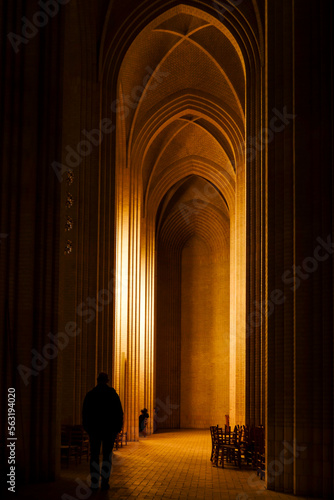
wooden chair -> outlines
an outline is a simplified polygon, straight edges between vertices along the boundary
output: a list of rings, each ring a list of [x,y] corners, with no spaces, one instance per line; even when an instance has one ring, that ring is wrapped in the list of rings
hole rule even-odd
[[[235,427],[234,431],[232,433],[229,429],[225,432],[225,436],[221,444],[219,443],[222,449],[221,458],[222,456],[222,468],[224,468],[224,459],[228,463],[233,463],[240,468],[241,468],[242,439],[243,429]]]
[[[234,431],[225,424],[225,429],[215,426],[210,427],[212,443],[212,447],[210,459],[215,467],[220,464],[224,469],[224,462],[233,464],[241,468],[241,464],[252,465],[257,470],[262,479],[265,473],[264,452],[264,427],[260,426],[256,428],[245,426],[235,426]]]
[[[123,429],[117,434],[114,445],[117,451],[120,448],[118,447],[123,447],[123,439],[125,443],[126,446],[127,444],[127,432],[124,432]]]
[[[214,466],[218,467],[219,463],[221,463],[223,468],[224,466],[224,457],[223,455],[224,451],[223,447],[224,441],[224,434],[222,428],[221,429],[218,425],[214,427],[213,428],[213,446],[212,461],[214,465]]]
[[[261,479],[265,479],[265,437],[264,426],[259,426],[255,428],[255,439],[254,448],[253,465]]]
[[[72,458],[77,466],[78,460],[78,450],[77,446],[72,444],[72,426],[66,425],[61,425],[61,459],[62,463],[66,462],[67,468]]]
[[[212,446],[210,460],[212,463],[213,459],[217,446],[218,443],[216,437],[216,432],[215,432],[218,426],[218,425],[216,426],[210,426],[210,430]]]
[[[242,431],[240,441],[240,450],[241,462],[243,462],[248,466],[252,464],[252,449],[251,432],[249,426],[245,425],[243,426],[242,427]]]
[[[71,427],[71,444],[77,447],[78,458],[80,463],[83,456],[86,456],[88,463],[89,457],[89,438],[82,425],[76,425]]]
[[[124,439],[125,442],[126,447],[127,445],[127,432],[124,432],[122,429],[122,434],[121,438],[122,436],[121,445],[121,447]]]

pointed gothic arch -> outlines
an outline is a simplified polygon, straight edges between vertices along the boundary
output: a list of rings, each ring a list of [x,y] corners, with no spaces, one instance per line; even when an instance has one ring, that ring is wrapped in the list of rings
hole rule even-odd
[[[255,127],[254,115],[250,121],[251,110],[256,108],[256,102],[249,99],[255,90],[248,82],[252,77],[250,68],[259,62],[257,43],[251,46],[249,28],[236,9],[225,24],[198,6],[181,5],[166,8],[154,18],[150,9],[150,18],[123,46],[122,55],[106,51],[107,32],[101,47],[101,54],[109,53],[101,67],[101,78],[109,80],[114,90],[107,100],[113,95],[116,114],[116,139],[112,146],[115,153],[115,267],[118,283],[122,284],[122,292],[115,295],[114,346],[113,384],[125,398],[128,431],[131,439],[138,439],[137,416],[142,405],[153,411],[155,392],[155,326],[156,218],[161,201],[179,180],[193,174],[206,177],[223,196],[229,208],[230,303],[229,342],[229,411],[232,422],[242,423],[246,416],[246,262],[247,257],[246,212],[246,167],[245,148],[246,128]],[[187,78],[182,78],[180,60]],[[117,70],[110,64],[114,55]],[[223,47],[226,59],[217,47]],[[140,26],[143,10],[137,20]],[[125,381],[126,387],[120,387],[121,380]],[[119,37],[124,39],[124,33],[117,32]],[[178,140],[184,143],[184,148],[178,145]],[[126,377],[123,373],[126,359]]]

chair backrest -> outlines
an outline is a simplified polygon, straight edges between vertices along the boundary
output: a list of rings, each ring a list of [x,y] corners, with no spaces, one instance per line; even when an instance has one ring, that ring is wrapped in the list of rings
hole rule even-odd
[[[232,444],[231,437],[232,439],[233,433],[231,433],[231,429],[230,426],[226,427],[225,426],[224,438],[225,444]]]
[[[72,432],[71,426],[67,425],[62,425],[61,428],[61,445],[64,446],[71,446],[71,442]]]
[[[247,426],[243,426],[243,441],[246,441],[248,443],[250,440],[250,430],[248,426],[246,425]]]
[[[224,443],[224,434],[222,428],[217,426],[216,431],[216,436],[218,444],[219,445],[225,444]]]
[[[81,446],[83,442],[84,436],[84,430],[82,426],[80,425],[73,425],[71,431],[71,443],[75,445]]]

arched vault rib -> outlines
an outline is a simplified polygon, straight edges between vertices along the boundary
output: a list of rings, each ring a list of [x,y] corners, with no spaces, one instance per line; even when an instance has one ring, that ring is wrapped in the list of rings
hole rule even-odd
[[[203,97],[190,95],[186,94],[188,99],[184,100],[184,96],[177,96],[172,103],[167,103],[154,113],[146,123],[145,127],[141,130],[132,151],[128,156],[128,165],[131,165],[131,158],[137,158],[131,167],[138,171],[136,175],[143,175],[140,173],[144,171],[145,157],[154,141],[163,130],[174,121],[181,118],[186,113],[191,113],[211,124],[224,138],[233,153],[233,159],[229,155],[230,165],[225,164],[230,176],[234,179],[233,167],[242,162],[243,150],[243,137],[237,126],[226,113],[223,109],[220,109],[207,99]],[[143,186],[143,197],[147,200],[147,194],[150,188],[153,174],[153,169],[148,178],[148,184]],[[219,165],[217,170],[221,170],[222,165]]]
[[[150,172],[146,190],[149,191],[152,180],[154,176],[156,170],[164,153],[172,142],[179,135],[187,129],[190,125],[194,125],[202,130],[223,150],[222,146],[216,138],[207,130],[200,125],[197,124],[197,119],[196,118],[192,120],[186,120],[186,123],[176,128],[175,132],[172,134],[170,136],[161,149]],[[142,160],[141,172],[144,170],[144,165],[148,150],[146,150],[145,155]],[[233,175],[233,169],[232,167],[228,170],[230,175]],[[224,150],[221,151],[224,156],[226,154]]]
[[[215,206],[219,207],[220,212],[224,214],[228,219],[230,215],[227,202],[222,193],[218,191],[214,185],[209,181],[201,176],[188,175],[184,177],[173,185],[167,192],[160,203],[156,217],[156,223],[157,231],[159,231],[165,213],[167,213],[174,198],[187,184],[195,178],[202,181],[206,185],[198,186],[192,186],[194,194],[194,187],[196,190],[195,194],[200,203],[204,202],[205,206],[211,204],[215,201]],[[196,205],[194,206],[193,200],[189,200],[196,210]],[[216,200],[218,196],[220,200]],[[189,201],[185,200],[187,204]]]
[[[214,26],[211,24],[207,24],[202,26],[190,33],[182,36],[181,34],[168,30],[164,30],[158,29],[153,31],[165,32],[176,35],[182,38],[182,43],[185,39],[197,47],[211,60],[221,73],[224,79],[225,79],[233,94],[241,115],[242,119],[245,119],[244,111],[242,106],[238,95],[231,81],[228,77],[227,74],[217,60],[202,46],[197,42],[189,37],[196,32],[201,30],[209,26]],[[171,49],[170,53],[173,51]]]
[[[163,197],[174,184],[183,178],[192,174],[202,177],[212,183],[225,199],[229,210],[232,214],[234,213],[235,193],[235,184],[233,179],[229,176],[225,170],[219,170],[218,165],[205,159],[187,157],[180,161],[176,162],[170,168],[159,180],[157,184],[150,194],[150,196],[145,198],[144,216],[155,218],[159,205]]]
[[[159,232],[159,240],[167,242],[171,249],[180,251],[188,239],[195,235],[200,236],[210,247],[211,251],[217,253],[229,242],[229,221],[224,219],[213,207],[207,207],[192,216],[191,222],[187,223],[183,220],[182,212],[173,212],[166,220]]]
[[[190,37],[195,34],[195,33],[208,27],[215,27],[217,30],[217,26],[213,18],[211,21],[201,26],[197,27],[185,35],[182,35],[176,31],[170,30],[165,30],[151,27],[152,31],[169,33],[181,38],[180,40],[173,45],[161,59],[159,63],[156,67],[153,72],[147,80],[137,106],[133,117],[129,140],[131,144],[138,116],[140,115],[142,102],[147,98],[147,92],[150,87],[152,81],[157,73],[177,48],[186,40],[191,44],[201,50],[205,55],[215,66],[221,74],[223,79],[227,84],[233,95],[242,120],[245,118],[244,111],[237,93],[232,83],[225,70],[213,55],[205,49],[202,45]],[[245,66],[241,54],[237,52],[237,45],[235,40],[228,37],[231,44],[238,54],[238,58],[241,64],[244,76],[245,74]],[[197,15],[199,19],[203,19],[203,12],[198,10]],[[227,36],[221,26],[218,30],[223,36]],[[147,29],[151,29],[148,26]]]
[[[111,1],[107,14],[100,47],[99,66],[99,78],[102,79],[109,71],[118,66],[120,60],[124,58],[124,47],[128,47],[138,28],[144,29],[151,24],[156,26],[165,20],[180,12],[188,11],[189,7],[182,4],[175,6],[174,0],[147,0],[143,5],[143,1],[120,24],[117,32],[114,32],[112,11],[114,2]],[[243,2],[239,5],[231,4],[231,9],[226,9],[226,4],[229,0],[222,1],[222,7],[224,11],[224,22],[222,23],[217,15],[218,1],[212,3],[210,12],[205,12],[209,5],[198,0],[198,7],[190,7],[195,15],[215,26],[231,42],[239,57],[245,70],[244,58],[251,58],[264,60],[264,53],[263,42],[264,38],[261,20],[259,15],[258,0],[252,0],[257,22],[255,27],[250,23],[243,11]],[[256,30],[261,38],[259,42]],[[108,37],[108,31],[112,36]],[[109,62],[113,60],[113,65]]]
[[[129,141],[128,154],[128,165],[131,161],[131,156],[140,157],[140,151],[142,144],[151,140],[172,120],[186,112],[191,112],[206,119],[217,126],[230,144],[236,162],[237,157],[240,152],[240,146],[244,140],[244,130],[237,124],[226,106],[214,99],[212,95],[190,89],[186,89],[166,98],[153,108],[148,113],[143,120],[144,126],[140,128],[136,137],[132,136],[132,141]]]

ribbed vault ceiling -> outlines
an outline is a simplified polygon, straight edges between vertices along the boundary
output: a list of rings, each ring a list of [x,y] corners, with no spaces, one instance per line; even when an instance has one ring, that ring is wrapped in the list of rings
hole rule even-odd
[[[182,245],[193,235],[200,235],[204,240],[213,241],[224,237],[234,203],[236,176],[235,167],[240,158],[245,131],[245,69],[238,45],[224,25],[195,8],[180,5],[160,16],[142,31],[130,47],[122,65],[118,82],[120,100],[126,104],[132,101],[132,105],[127,107],[127,114],[123,127],[126,144],[127,167],[133,169],[140,180],[144,216],[148,214],[154,219],[162,238],[170,237],[173,244]],[[193,208],[195,202],[201,199],[202,192],[202,208],[193,212],[186,222],[184,215],[187,207]],[[208,200],[203,194],[209,182],[215,187],[216,196]],[[186,208],[182,213],[180,206]]]
[[[190,238],[195,236],[200,238],[206,243],[213,254],[219,254],[219,250],[225,247],[229,237],[229,216],[227,206],[217,190],[203,178],[196,176],[192,176],[180,182],[171,190],[167,193],[166,198],[160,207],[160,211],[157,222],[158,226],[159,241],[170,249],[179,253]]]

